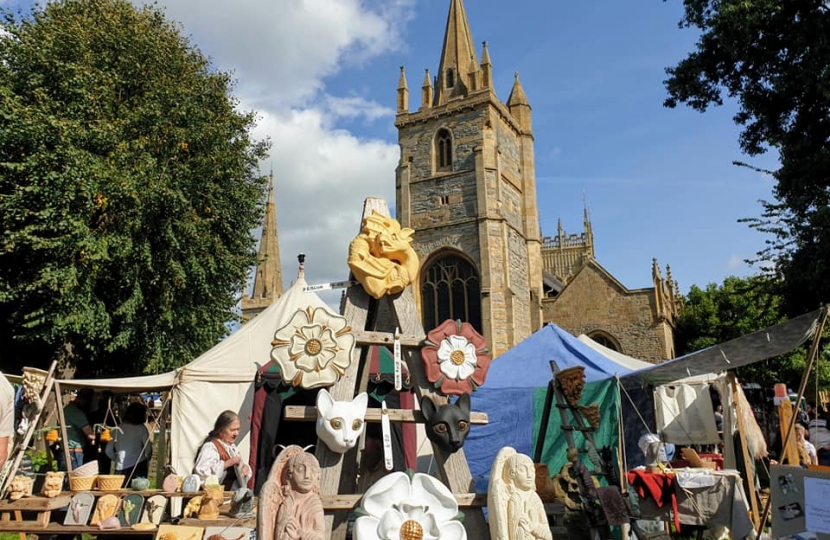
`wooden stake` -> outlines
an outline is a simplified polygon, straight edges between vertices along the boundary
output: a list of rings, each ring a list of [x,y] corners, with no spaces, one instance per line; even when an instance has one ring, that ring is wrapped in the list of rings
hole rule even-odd
[[[65,459],[65,465],[67,473],[72,472],[72,466],[70,456],[69,442],[68,438],[61,394],[60,383],[55,381],[54,385],[56,400],[56,409],[58,417],[62,440],[62,447]]]
[[[739,389],[737,381],[733,373],[729,372],[727,376],[729,383],[731,387],[732,397],[736,412],[737,422],[744,466],[746,473],[752,516],[753,525],[758,532],[760,522],[759,515],[758,500],[753,472],[756,468],[753,466],[754,456],[750,456],[746,440],[745,431],[745,427]]]

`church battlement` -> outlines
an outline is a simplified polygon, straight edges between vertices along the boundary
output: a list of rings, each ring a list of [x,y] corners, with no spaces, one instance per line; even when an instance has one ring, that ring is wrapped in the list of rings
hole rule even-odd
[[[573,233],[563,237],[556,236],[554,237],[543,237],[543,242],[542,249],[562,249],[576,247],[587,247],[589,242],[587,233],[577,234]]]

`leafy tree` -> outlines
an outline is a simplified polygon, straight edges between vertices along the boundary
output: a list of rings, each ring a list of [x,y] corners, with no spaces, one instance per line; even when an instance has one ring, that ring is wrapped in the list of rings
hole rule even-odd
[[[156,372],[185,363],[223,337],[250,265],[255,262],[254,241],[249,231],[260,223],[265,179],[256,174],[258,160],[265,155],[268,143],[251,139],[254,113],[238,111],[229,74],[218,71],[156,7],[135,8],[126,0],[55,0],[22,15],[6,11],[0,26],[0,358],[4,371],[24,365],[46,365],[55,358],[76,366],[80,375]]]
[[[746,278],[726,277],[721,285],[711,283],[703,289],[693,285],[686,297],[684,307],[676,324],[676,344],[679,354],[686,354],[740,337],[753,332],[784,322],[787,318],[783,310],[783,299],[768,282],[768,278],[762,275]],[[802,347],[791,353],[737,369],[738,376],[744,382],[754,382],[769,388],[775,383],[783,382],[796,389],[805,370],[807,354],[806,348]],[[816,364],[820,381],[826,386],[830,381],[830,369],[825,361]]]
[[[737,100],[740,109],[733,119],[742,127],[740,142],[742,151],[755,157],[772,148],[780,155],[780,168],[772,173],[776,180],[773,202],[763,202],[763,217],[751,221],[754,228],[772,234],[766,249],[759,254],[761,262],[772,262],[771,269],[783,289],[786,313],[796,316],[830,300],[830,281],[823,275],[830,257],[830,6],[826,0],[684,0],[685,12],[679,26],[697,28],[701,33],[696,49],[674,67],[668,69],[666,106],[671,107],[684,103],[701,112],[722,103],[725,95]]]

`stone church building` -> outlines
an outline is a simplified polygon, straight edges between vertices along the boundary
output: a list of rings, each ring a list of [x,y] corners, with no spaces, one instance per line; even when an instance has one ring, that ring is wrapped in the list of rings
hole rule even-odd
[[[655,260],[652,267],[653,287],[629,290],[600,265],[594,255],[593,234],[586,210],[583,234],[567,236],[560,225],[557,236],[544,237],[540,230],[535,177],[534,142],[531,107],[517,74],[507,101],[500,101],[493,86],[493,67],[485,41],[479,55],[474,45],[462,0],[451,0],[438,69],[434,77],[428,69],[412,106],[408,81],[402,66],[397,91],[396,120],[401,154],[396,173],[396,214],[402,226],[414,228],[414,246],[421,259],[420,283],[414,288],[425,328],[430,329],[449,317],[468,321],[485,335],[495,356],[504,352],[550,321],[576,335],[584,334],[624,354],[655,362],[674,356],[673,331],[679,294],[668,269],[664,279]]]
[[[678,313],[680,294],[667,266],[664,278],[655,259],[652,265],[652,288],[628,289],[595,259],[593,230],[586,208],[582,234],[566,234],[560,222],[556,236],[542,236],[539,223],[531,107],[517,74],[507,102],[500,101],[493,86],[493,68],[486,42],[482,46],[480,62],[470,31],[462,0],[451,0],[438,69],[434,77],[426,70],[415,107],[410,105],[410,90],[403,66],[397,88],[397,126],[401,156],[396,172],[396,216],[402,226],[416,230],[413,243],[421,262],[419,281],[413,288],[427,331],[449,318],[470,322],[487,340],[496,356],[516,345],[549,321],[576,335],[585,334],[609,348],[643,360],[657,362],[674,356],[674,321]],[[243,319],[249,320],[283,294],[272,175],[253,293],[242,298]]]

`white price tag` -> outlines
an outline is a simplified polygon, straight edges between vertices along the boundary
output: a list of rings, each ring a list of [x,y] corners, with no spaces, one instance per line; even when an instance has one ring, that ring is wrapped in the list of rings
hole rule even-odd
[[[394,464],[391,436],[391,426],[385,399],[382,403],[381,412],[382,441],[383,445],[384,466],[387,471],[393,470]]]
[[[402,373],[401,348],[399,330],[400,329],[396,328],[395,336],[393,345],[394,363],[394,387],[396,391],[400,391],[402,388]]]

